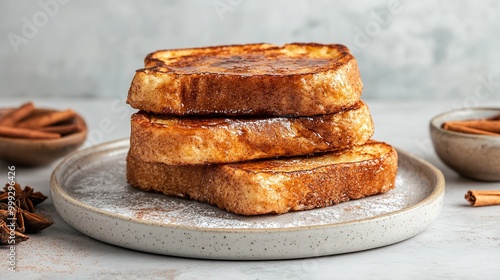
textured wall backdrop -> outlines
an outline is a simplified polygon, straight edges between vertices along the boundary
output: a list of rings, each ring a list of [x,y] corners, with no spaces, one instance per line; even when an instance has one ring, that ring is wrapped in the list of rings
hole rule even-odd
[[[240,43],[267,42],[279,44],[296,41],[347,44],[357,57],[365,84],[364,98],[468,97],[487,98],[500,94],[500,7],[498,1],[436,1],[360,0],[356,1],[326,0],[313,1],[301,0],[252,1],[248,0],[166,1],[87,1],[51,0],[23,1],[9,0],[0,2],[0,80],[2,96],[87,96],[119,96],[126,93],[135,70],[141,66],[143,57],[149,52],[159,49]]]

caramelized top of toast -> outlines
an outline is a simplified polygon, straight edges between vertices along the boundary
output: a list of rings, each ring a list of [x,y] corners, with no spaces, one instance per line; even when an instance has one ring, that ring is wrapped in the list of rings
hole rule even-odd
[[[197,74],[201,73],[239,75],[243,76],[250,75],[287,75],[316,73],[337,67],[341,64],[340,60],[350,53],[348,49],[341,45],[297,44],[289,44],[281,47],[268,44],[255,44],[251,45],[238,45],[178,50],[159,51],[149,54],[145,60],[146,67],[154,67],[156,71],[163,71],[181,74]]]
[[[281,46],[266,44],[235,45],[185,49],[162,50],[149,54],[145,59],[145,67],[136,71],[130,87],[127,102],[133,108],[152,113],[185,116],[311,116],[336,113],[352,106],[358,102],[362,93],[362,83],[356,60],[345,46],[333,44],[301,43],[294,43]]]

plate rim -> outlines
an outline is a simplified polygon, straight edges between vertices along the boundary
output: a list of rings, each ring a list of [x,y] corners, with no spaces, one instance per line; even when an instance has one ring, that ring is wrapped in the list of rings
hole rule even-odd
[[[405,213],[427,205],[439,199],[445,193],[445,181],[443,173],[438,169],[428,162],[409,153],[399,148],[394,147],[398,153],[398,162],[401,155],[424,166],[435,176],[431,177],[435,180],[432,192],[423,199],[412,205],[399,210],[371,217],[335,223],[330,223],[318,225],[306,225],[282,228],[225,228],[221,227],[213,228],[194,226],[167,224],[154,221],[147,221],[134,217],[125,217],[115,213],[107,211],[91,206],[80,201],[68,194],[62,187],[57,177],[60,172],[70,163],[76,161],[80,157],[89,155],[93,153],[126,148],[129,144],[129,138],[124,138],[103,143],[78,150],[73,152],[64,158],[57,166],[52,173],[50,178],[51,192],[55,192],[69,203],[96,213],[127,222],[137,223],[149,226],[172,228],[195,231],[203,231],[209,233],[235,233],[239,232],[244,233],[294,232],[297,231],[324,229],[334,227],[340,227],[348,225],[367,223],[374,220],[384,219]]]

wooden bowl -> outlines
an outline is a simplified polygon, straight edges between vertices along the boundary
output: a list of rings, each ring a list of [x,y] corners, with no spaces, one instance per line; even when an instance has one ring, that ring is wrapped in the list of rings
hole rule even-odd
[[[83,129],[77,132],[63,136],[57,139],[28,139],[4,137],[0,137],[0,161],[4,161],[11,165],[22,166],[41,166],[49,164],[77,149],[85,142],[88,130],[85,121],[80,115],[76,114],[74,121],[80,123]],[[36,108],[31,116],[39,115],[44,113],[57,111],[52,109]],[[0,109],[0,116],[7,113],[14,109]]]

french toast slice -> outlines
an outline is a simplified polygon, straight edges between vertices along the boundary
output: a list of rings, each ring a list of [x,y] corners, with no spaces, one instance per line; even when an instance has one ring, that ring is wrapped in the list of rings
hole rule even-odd
[[[130,153],[140,159],[147,162],[158,162],[174,165],[227,163],[282,156],[306,155],[311,153],[337,150],[363,144],[371,138],[374,132],[374,127],[370,112],[366,104],[360,100],[355,106],[335,114],[309,117],[302,117],[288,118],[283,117],[259,118],[184,118],[139,112],[131,116]]]
[[[145,68],[137,70],[130,87],[127,102],[133,108],[157,114],[190,115],[214,115],[237,116],[247,115],[258,116],[309,116],[333,113],[354,105],[360,98],[362,91],[362,83],[356,60],[345,45],[332,45],[295,43],[281,46],[266,44],[233,45],[199,48],[155,51],[145,58]]]
[[[146,162],[129,153],[127,160],[127,181],[133,186],[143,190],[191,199],[201,202],[205,202],[234,213],[244,215],[277,214],[329,206],[338,203],[386,192],[395,186],[398,159],[396,150],[388,144],[371,141],[363,145],[340,151],[326,153],[313,156],[305,156],[215,165],[193,165],[185,166]]]

